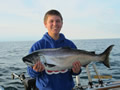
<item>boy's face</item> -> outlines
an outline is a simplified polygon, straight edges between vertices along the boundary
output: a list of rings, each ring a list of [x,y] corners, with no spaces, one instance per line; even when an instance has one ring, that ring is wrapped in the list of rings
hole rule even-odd
[[[48,34],[51,35],[59,35],[59,33],[62,27],[63,22],[62,21],[60,17],[55,15],[48,15],[47,18],[46,22],[45,20],[44,23],[45,26],[48,30]]]

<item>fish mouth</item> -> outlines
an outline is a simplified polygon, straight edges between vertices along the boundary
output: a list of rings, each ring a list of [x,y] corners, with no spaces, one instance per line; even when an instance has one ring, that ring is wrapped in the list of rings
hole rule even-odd
[[[27,62],[31,63],[33,62],[29,59],[25,57],[22,58],[23,62]]]
[[[21,59],[25,62],[27,60],[29,60],[25,57],[24,57]]]
[[[30,59],[24,57],[23,60],[23,62],[27,64],[27,65],[33,67],[31,66],[35,66],[34,65]]]

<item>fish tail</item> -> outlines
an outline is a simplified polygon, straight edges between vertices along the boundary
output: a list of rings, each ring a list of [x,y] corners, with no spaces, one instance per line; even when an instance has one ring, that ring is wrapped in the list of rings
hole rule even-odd
[[[109,60],[109,56],[112,49],[114,45],[111,45],[100,55],[105,56],[104,59],[103,63],[106,67],[110,68]]]

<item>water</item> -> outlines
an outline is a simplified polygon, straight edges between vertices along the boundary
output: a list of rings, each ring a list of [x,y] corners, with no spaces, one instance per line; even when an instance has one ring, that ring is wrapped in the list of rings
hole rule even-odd
[[[23,85],[19,79],[16,79],[12,80],[11,77],[11,73],[15,73],[19,74],[24,73],[26,77],[27,76],[28,76],[26,68],[26,66],[22,61],[22,57],[25,55],[27,55],[30,48],[35,41],[21,41],[19,42],[0,42],[0,86],[2,87],[6,90],[24,90],[24,86]],[[102,64],[97,63],[97,68],[100,74],[103,75],[112,75],[112,79],[102,79],[106,82],[107,81],[120,81],[120,59],[120,39],[97,39],[95,40],[73,40],[73,41],[79,49],[81,49],[89,51],[95,51],[96,53],[100,53],[104,51],[109,45],[113,44],[116,46],[114,46],[112,51],[110,55],[110,62],[111,68],[109,69],[107,68]],[[88,81],[86,72],[85,68],[82,68],[82,73],[80,75],[80,81],[82,85],[87,85]],[[93,71],[92,65],[89,65],[89,66],[91,73],[92,78],[95,74],[94,69]],[[96,82],[97,82],[97,80],[93,78],[93,81]]]

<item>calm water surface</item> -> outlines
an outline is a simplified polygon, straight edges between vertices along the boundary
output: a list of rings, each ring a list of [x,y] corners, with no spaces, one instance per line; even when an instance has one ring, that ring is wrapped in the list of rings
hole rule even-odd
[[[0,86],[4,87],[5,90],[24,90],[24,86],[23,85],[19,79],[16,79],[12,80],[11,77],[11,73],[15,73],[19,74],[24,73],[26,77],[28,77],[27,70],[26,71],[26,66],[22,61],[22,57],[28,54],[28,52],[30,48],[35,41],[23,41],[18,42],[0,42],[0,76]],[[73,41],[79,49],[90,51],[94,51],[99,54],[100,53],[104,51],[109,45],[114,44],[113,50],[111,51],[110,58],[110,63],[111,67],[110,69],[106,68],[103,64],[99,63],[96,63],[97,67],[98,70],[101,75],[112,75],[112,79],[104,79],[103,78],[104,82],[111,81],[120,81],[120,47],[120,39],[97,39],[95,40],[73,40]],[[82,68],[82,73],[80,75],[80,81],[82,85],[86,84],[87,86],[88,81],[86,72],[85,68]],[[92,78],[95,74],[94,70],[93,69],[91,63],[89,66],[91,73]],[[97,82],[97,80],[93,78],[92,80],[95,82]]]

